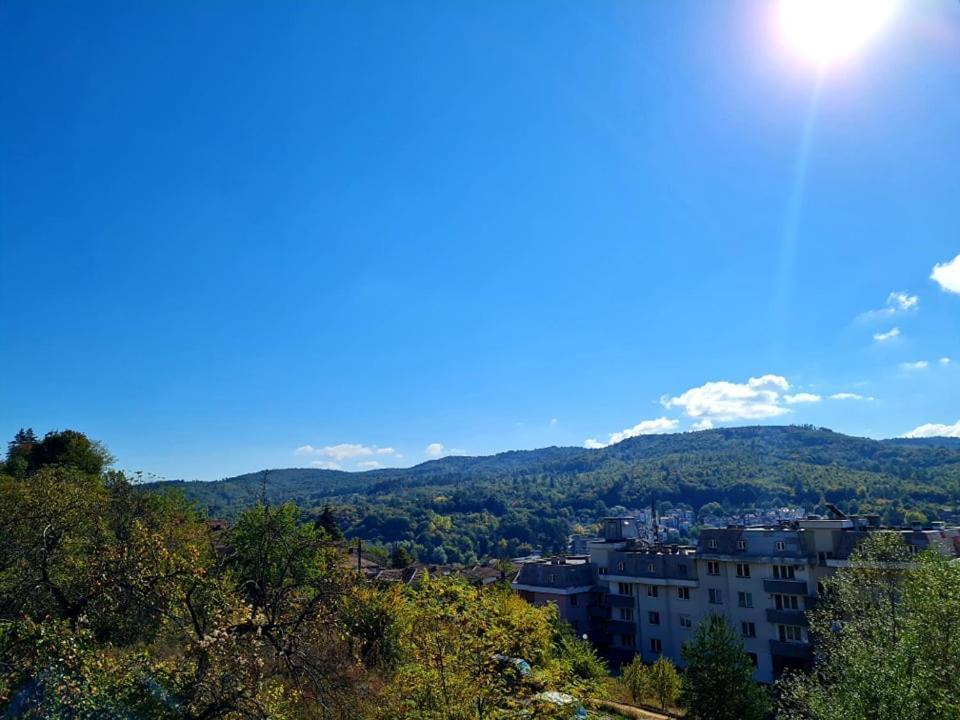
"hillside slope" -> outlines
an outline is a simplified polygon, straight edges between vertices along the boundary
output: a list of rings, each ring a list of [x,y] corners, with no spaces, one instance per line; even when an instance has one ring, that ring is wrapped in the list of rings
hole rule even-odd
[[[695,509],[712,500],[732,508],[798,503],[812,509],[826,500],[852,511],[885,513],[893,521],[905,509],[915,509],[936,517],[960,498],[960,450],[953,443],[877,441],[805,426],[764,426],[717,429],[692,433],[640,436],[603,449],[556,447],[478,457],[448,457],[409,468],[352,473],[311,469],[270,470],[210,483],[174,483],[215,516],[229,516],[264,493],[273,503],[291,499],[310,509],[328,502],[336,506],[347,531],[370,540],[386,542],[407,541],[436,558],[443,547],[448,558],[490,554],[530,545],[559,550],[574,522],[592,522],[617,507],[637,508],[657,502],[686,503]]]

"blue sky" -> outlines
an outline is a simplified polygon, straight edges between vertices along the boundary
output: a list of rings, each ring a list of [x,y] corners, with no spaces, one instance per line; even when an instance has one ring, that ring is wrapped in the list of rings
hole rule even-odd
[[[634,433],[753,423],[812,423],[859,435],[893,437],[930,423],[960,430],[960,264],[960,5],[950,0],[911,4],[855,56],[823,70],[785,44],[770,2],[524,0],[520,2],[37,2],[10,0],[0,5],[0,324],[0,432],[74,427],[106,442],[124,467],[176,478],[211,479],[266,467],[407,465],[449,452],[482,453],[555,444],[600,445]]]

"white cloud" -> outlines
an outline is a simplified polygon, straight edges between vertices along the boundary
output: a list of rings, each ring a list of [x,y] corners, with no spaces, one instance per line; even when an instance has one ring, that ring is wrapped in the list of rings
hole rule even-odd
[[[909,362],[905,362],[900,364],[900,368],[907,371],[918,370],[922,370],[927,368],[929,364],[927,360],[919,360],[921,361]]]
[[[878,332],[873,335],[873,339],[878,342],[885,342],[896,338],[900,335],[900,331],[898,327],[895,327],[890,330],[886,332]]]
[[[883,308],[872,310],[863,313],[858,317],[862,320],[867,320],[891,317],[900,313],[904,313],[917,310],[919,309],[919,300],[918,296],[909,294],[903,291],[894,291],[889,294],[886,300]]]
[[[942,290],[953,293],[960,294],[960,253],[953,260],[940,264],[936,264],[933,269],[930,278],[939,284]]]
[[[708,419],[704,419],[694,423],[690,428],[695,431],[706,430],[712,429],[714,425],[712,421]]]
[[[595,449],[618,443],[628,438],[644,435],[666,433],[676,429],[679,424],[678,420],[662,417],[656,419],[644,420],[630,428],[610,434],[608,442],[604,443],[594,438],[587,438],[583,447]]]
[[[426,447],[424,451],[427,456],[434,457],[438,457],[445,453],[443,443],[435,442],[430,444]]]
[[[862,401],[871,401],[875,398],[851,392],[840,392],[829,395],[830,399],[843,401],[847,400]]]
[[[941,357],[939,360],[939,364],[943,366],[949,365],[952,361],[950,357]]]
[[[316,453],[339,461],[372,455],[374,450],[370,447],[359,444],[344,443],[325,447],[320,449]]]
[[[791,412],[782,403],[782,394],[790,389],[790,383],[782,376],[768,374],[760,377],[749,378],[746,383],[734,383],[726,381],[714,381],[688,390],[674,398],[662,397],[661,404],[666,408],[681,408],[688,417],[722,422],[740,420],[757,420],[775,417]]]
[[[558,423],[559,422],[557,418],[551,418],[549,422],[550,427],[555,427]]]
[[[953,437],[960,438],[960,421],[952,425],[938,424],[929,423],[922,425],[904,434],[903,437],[912,438],[937,437]]]
[[[808,393],[801,393],[803,392],[790,395],[784,395],[783,400],[789,405],[803,403],[814,403],[822,401],[822,397],[819,395]]]
[[[887,308],[891,308],[895,311],[906,311],[918,309],[919,305],[919,298],[915,295],[910,295],[902,291],[890,292],[886,301]]]
[[[356,465],[360,468],[366,470],[382,468],[383,466],[379,461],[373,460],[366,461],[360,462]]]
[[[335,462],[326,460],[317,460],[311,462],[311,465],[316,468],[332,470],[341,470],[341,465]]]
[[[393,447],[387,447],[367,446],[362,444],[352,443],[342,443],[323,447],[315,447],[311,445],[304,445],[295,449],[294,454],[304,456],[318,456],[331,459],[337,462],[376,455],[392,455],[397,458],[403,457]]]

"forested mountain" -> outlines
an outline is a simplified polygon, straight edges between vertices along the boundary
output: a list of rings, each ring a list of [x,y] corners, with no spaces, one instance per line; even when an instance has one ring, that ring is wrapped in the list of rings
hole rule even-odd
[[[553,552],[563,548],[569,531],[578,523],[589,524],[617,509],[647,507],[651,502],[689,505],[695,510],[712,501],[731,509],[800,504],[813,511],[829,501],[851,512],[879,512],[887,522],[900,522],[906,510],[918,511],[933,519],[953,511],[960,500],[960,450],[950,438],[920,441],[880,441],[849,436],[810,426],[762,426],[718,429],[691,433],[641,436],[598,450],[570,447],[508,452],[486,457],[449,457],[404,469],[385,469],[359,473],[311,469],[270,470],[212,482],[171,482],[216,517],[231,517],[262,495],[275,502],[291,499],[310,509],[332,504],[347,535],[384,543],[406,542],[424,560],[463,562],[490,555],[523,553],[533,547]]]

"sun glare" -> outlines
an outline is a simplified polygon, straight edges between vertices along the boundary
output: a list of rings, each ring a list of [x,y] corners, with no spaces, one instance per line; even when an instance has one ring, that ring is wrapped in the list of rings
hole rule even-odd
[[[849,58],[860,50],[888,24],[896,13],[900,4],[899,0],[781,0],[778,8],[780,29],[786,42],[806,59],[820,66],[831,65]]]

